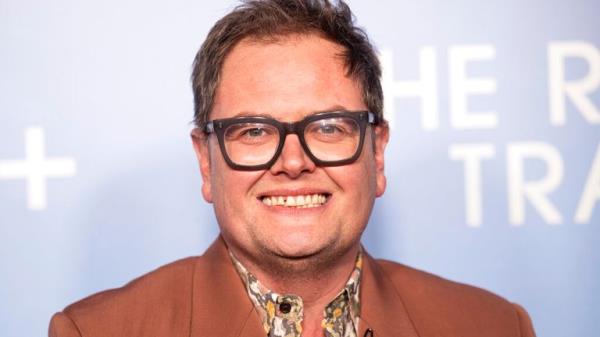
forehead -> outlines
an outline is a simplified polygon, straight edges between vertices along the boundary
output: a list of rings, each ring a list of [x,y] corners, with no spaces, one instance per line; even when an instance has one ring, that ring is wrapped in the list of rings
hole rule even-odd
[[[267,41],[243,40],[234,47],[226,58],[222,68],[220,80],[210,118],[225,118],[243,114],[269,114],[284,120],[296,120],[308,114],[321,111],[345,109],[350,110],[365,110],[359,83],[352,77],[348,76],[343,57],[344,48],[339,45],[315,35],[294,35]]]

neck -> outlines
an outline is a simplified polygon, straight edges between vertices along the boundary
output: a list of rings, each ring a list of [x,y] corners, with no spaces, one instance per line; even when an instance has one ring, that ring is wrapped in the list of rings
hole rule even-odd
[[[257,259],[250,258],[241,252],[233,251],[233,253],[239,260],[263,285],[271,290],[280,294],[295,294],[303,299],[305,320],[314,314],[321,320],[324,307],[338,295],[345,285],[355,265],[357,255],[360,248],[359,243],[355,245],[344,251],[332,254],[320,253],[303,259],[290,259],[278,257],[272,258],[261,257]]]

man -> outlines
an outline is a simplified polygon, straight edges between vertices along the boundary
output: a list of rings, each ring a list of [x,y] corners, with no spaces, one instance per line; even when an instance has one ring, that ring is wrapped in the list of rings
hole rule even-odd
[[[468,337],[493,336],[535,336],[525,310],[483,290],[455,283],[391,262],[374,260],[359,244],[375,200],[385,192],[384,149],[388,141],[388,127],[382,115],[382,92],[379,80],[381,72],[377,58],[364,32],[354,26],[350,9],[342,2],[335,5],[325,1],[289,0],[248,1],[215,24],[196,57],[192,79],[195,98],[195,124],[192,137],[203,180],[202,194],[213,206],[222,234],[202,256],[177,261],[139,278],[121,288],[99,293],[72,305],[52,318],[49,336],[407,336],[445,336]]]

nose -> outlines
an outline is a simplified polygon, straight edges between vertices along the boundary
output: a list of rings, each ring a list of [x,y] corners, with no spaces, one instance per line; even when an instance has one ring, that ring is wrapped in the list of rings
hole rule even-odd
[[[312,172],[315,170],[316,166],[304,150],[297,135],[295,134],[287,134],[282,151],[279,157],[269,170],[273,175],[284,174],[292,178],[295,178],[306,172]]]

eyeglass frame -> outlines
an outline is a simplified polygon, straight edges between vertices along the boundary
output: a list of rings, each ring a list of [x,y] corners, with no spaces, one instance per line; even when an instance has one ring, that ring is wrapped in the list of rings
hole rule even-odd
[[[362,151],[366,132],[367,125],[377,126],[380,121],[378,117],[374,112],[366,111],[339,111],[323,112],[310,115],[299,121],[289,123],[287,122],[281,122],[273,118],[261,116],[247,116],[218,119],[206,122],[198,128],[199,130],[207,135],[216,134],[221,152],[225,161],[232,169],[246,171],[253,171],[267,169],[271,167],[281,155],[288,134],[296,134],[305,153],[316,165],[322,167],[347,165],[356,161],[359,157]],[[307,125],[315,121],[328,118],[338,118],[341,117],[348,117],[356,121],[359,127],[359,142],[355,153],[350,158],[332,161],[326,161],[318,159],[310,150],[304,137],[304,131]],[[224,133],[228,126],[239,123],[261,123],[273,126],[279,131],[279,144],[271,159],[264,164],[256,165],[241,165],[232,161],[227,152],[225,145]]]

